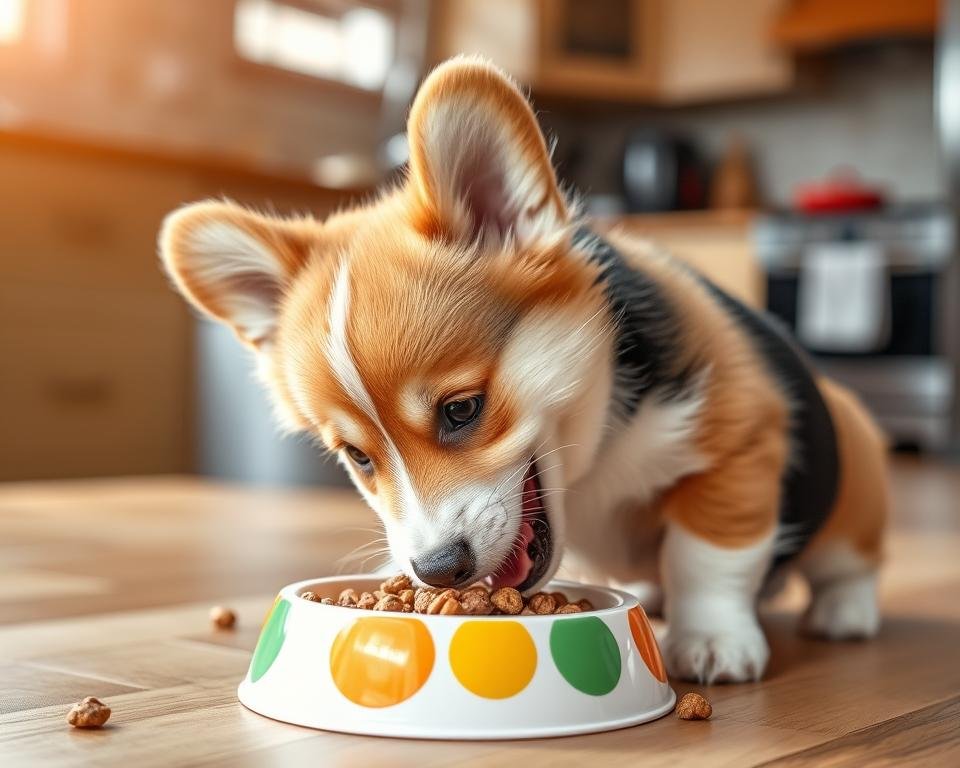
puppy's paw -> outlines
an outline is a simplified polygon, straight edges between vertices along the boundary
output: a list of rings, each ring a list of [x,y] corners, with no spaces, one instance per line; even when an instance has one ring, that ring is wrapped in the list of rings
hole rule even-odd
[[[670,627],[664,646],[667,667],[671,675],[686,680],[707,684],[722,682],[744,682],[758,680],[763,674],[769,655],[768,645],[761,629],[752,620],[742,625],[719,628],[715,631]]]
[[[811,604],[804,618],[803,629],[807,634],[832,640],[866,639],[875,636],[880,626],[880,618],[874,574],[866,574],[837,581],[822,586],[815,591]]]

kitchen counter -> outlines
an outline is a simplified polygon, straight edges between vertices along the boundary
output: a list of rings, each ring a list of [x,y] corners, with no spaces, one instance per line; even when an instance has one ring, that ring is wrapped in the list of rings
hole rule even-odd
[[[600,228],[618,227],[632,235],[652,240],[709,278],[719,286],[750,306],[763,307],[765,303],[765,280],[753,245],[753,226],[760,212],[752,210],[704,210],[649,214],[632,214],[598,219]]]

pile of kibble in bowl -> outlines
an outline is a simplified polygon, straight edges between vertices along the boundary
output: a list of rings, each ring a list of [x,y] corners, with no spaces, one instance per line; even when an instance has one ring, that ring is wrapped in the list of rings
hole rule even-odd
[[[324,604],[378,611],[446,615],[536,615],[580,613],[595,610],[589,600],[583,599],[571,602],[562,592],[539,592],[525,599],[517,589],[503,587],[492,591],[480,583],[461,591],[450,588],[414,587],[409,576],[402,573],[385,580],[374,592],[359,592],[349,588],[342,591],[337,597],[323,596],[311,591],[302,592],[300,598]]]

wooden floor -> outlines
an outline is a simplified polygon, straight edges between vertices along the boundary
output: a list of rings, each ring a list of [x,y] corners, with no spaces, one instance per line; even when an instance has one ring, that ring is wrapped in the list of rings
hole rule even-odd
[[[880,637],[869,643],[830,644],[798,638],[794,630],[804,590],[796,583],[764,615],[774,653],[767,678],[759,684],[705,688],[678,683],[677,691],[701,690],[713,701],[715,714],[710,722],[681,722],[670,716],[654,723],[606,734],[529,742],[480,743],[424,742],[355,737],[313,731],[260,718],[237,703],[234,688],[245,672],[261,619],[280,585],[333,572],[359,570],[363,557],[340,566],[335,559],[376,536],[373,518],[349,492],[260,492],[187,479],[118,480],[0,486],[0,765],[248,766],[269,765],[434,766],[675,765],[960,765],[960,467],[902,459],[895,466],[896,517],[882,589],[886,620]],[[105,699],[115,711],[107,729],[78,733],[63,722],[70,703],[88,694]],[[206,616],[213,603],[229,604],[240,613],[240,627],[234,632],[214,632]]]

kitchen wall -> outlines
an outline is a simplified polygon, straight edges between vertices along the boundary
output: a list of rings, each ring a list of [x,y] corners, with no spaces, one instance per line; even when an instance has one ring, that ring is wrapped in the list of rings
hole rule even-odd
[[[880,45],[837,54],[816,63],[821,72],[815,84],[781,97],[670,109],[635,108],[597,115],[589,110],[566,105],[544,109],[541,119],[557,137],[561,174],[575,181],[582,191],[602,193],[617,191],[620,151],[631,128],[657,126],[681,131],[695,140],[712,158],[720,154],[732,134],[742,134],[753,148],[758,176],[768,204],[787,205],[796,184],[822,177],[838,166],[855,167],[864,179],[885,186],[896,200],[931,199],[945,194],[945,186],[935,138],[933,111],[933,57],[931,44]],[[579,161],[570,156],[579,143]]]

